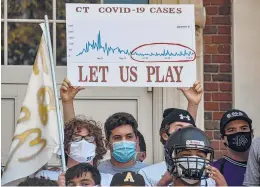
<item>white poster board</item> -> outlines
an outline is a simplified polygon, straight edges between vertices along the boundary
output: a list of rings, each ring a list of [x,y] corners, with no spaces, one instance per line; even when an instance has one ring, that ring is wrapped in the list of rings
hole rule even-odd
[[[119,5],[115,4],[111,5],[107,4],[66,4],[66,21],[67,43],[67,75],[73,86],[120,86],[143,87],[189,87],[196,81],[195,24],[194,5]]]

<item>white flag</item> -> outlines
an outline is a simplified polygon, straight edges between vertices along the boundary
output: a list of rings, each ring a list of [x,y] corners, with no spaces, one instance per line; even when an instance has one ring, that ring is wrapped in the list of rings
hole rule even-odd
[[[30,78],[27,91],[16,127],[10,150],[8,160],[2,178],[2,185],[21,178],[29,176],[38,170],[51,159],[53,153],[57,152],[59,144],[59,139],[57,117],[55,106],[55,100],[52,81],[49,55],[46,34],[45,23],[40,24],[43,32],[40,44],[33,68],[33,71]]]

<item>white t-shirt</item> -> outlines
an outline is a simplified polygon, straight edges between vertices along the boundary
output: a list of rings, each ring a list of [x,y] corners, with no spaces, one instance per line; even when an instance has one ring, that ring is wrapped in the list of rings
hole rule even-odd
[[[160,180],[167,170],[167,167],[165,161],[158,163],[141,169],[139,172],[144,178],[147,187],[148,186],[156,186],[156,185]],[[214,180],[210,178],[201,181],[201,186],[205,186],[207,182],[207,186],[216,186],[216,184]]]
[[[62,172],[63,171],[56,171],[46,170],[42,170],[40,171],[34,176],[38,178],[43,177],[47,179],[48,179],[52,180],[57,181],[59,176]],[[101,186],[110,186],[111,181],[113,177],[112,175],[103,173],[99,173],[101,174]]]

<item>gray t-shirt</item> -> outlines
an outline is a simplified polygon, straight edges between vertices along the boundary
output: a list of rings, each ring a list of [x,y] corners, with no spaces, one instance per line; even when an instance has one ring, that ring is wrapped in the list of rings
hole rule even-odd
[[[244,179],[243,185],[248,186],[260,186],[260,136],[253,141],[251,146],[250,149],[247,165],[246,173]]]
[[[147,165],[141,162],[137,161],[136,164],[130,167],[122,168],[117,168],[113,166],[110,160],[111,159],[107,160],[106,160],[102,162],[98,165],[98,170],[102,173],[107,173],[113,175],[117,173],[120,173],[126,171],[139,172],[139,170],[147,166]]]

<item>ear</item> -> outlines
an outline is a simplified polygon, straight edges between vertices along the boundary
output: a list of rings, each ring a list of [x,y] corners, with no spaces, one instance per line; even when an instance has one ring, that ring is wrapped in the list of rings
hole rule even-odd
[[[228,143],[227,140],[226,136],[224,136],[220,134],[220,139],[222,144],[223,143],[226,147]]]
[[[253,140],[254,136],[254,129],[252,129],[251,132],[251,137]]]
[[[146,158],[146,152],[142,152],[141,156],[141,160],[144,161]]]
[[[162,137],[166,142],[168,140],[168,136],[165,132],[163,134],[162,132]]]

